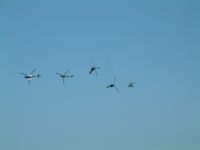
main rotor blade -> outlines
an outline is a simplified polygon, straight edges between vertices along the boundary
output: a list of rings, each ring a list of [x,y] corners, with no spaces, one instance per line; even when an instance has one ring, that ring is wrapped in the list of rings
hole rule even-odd
[[[114,77],[114,85],[116,81],[116,77]]]
[[[35,69],[29,74],[31,75],[37,70]]]
[[[94,64],[92,60],[91,61],[91,65],[94,66]]]
[[[119,93],[119,89],[115,86],[114,86],[117,92]]]
[[[63,77],[63,86],[65,83],[65,79]]]
[[[20,72],[20,74],[27,76],[27,74]]]
[[[95,67],[95,69],[100,69],[102,67]]]
[[[71,70],[69,69],[63,74],[65,75]]]
[[[61,76],[61,74],[56,72],[57,75]]]
[[[98,73],[97,75],[97,70],[95,68],[95,74],[97,77]]]

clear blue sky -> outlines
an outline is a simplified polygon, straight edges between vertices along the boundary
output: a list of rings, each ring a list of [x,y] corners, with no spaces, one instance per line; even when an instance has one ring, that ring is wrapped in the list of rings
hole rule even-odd
[[[0,0],[0,66],[1,70],[0,89],[0,149],[5,150],[122,150],[199,150],[200,128],[200,94],[199,90],[200,80],[200,1],[196,0],[103,0],[96,1],[92,0]],[[35,68],[43,75],[40,79],[36,79],[31,82],[31,86],[27,86],[27,82],[18,72],[29,72]],[[69,68],[74,75],[74,79],[65,81],[67,85],[63,86],[61,81],[54,72],[63,72]],[[98,77],[88,75],[91,59],[96,64],[102,67]],[[105,86],[112,81],[114,76],[117,76],[117,84],[120,90],[120,95],[111,89],[107,90]],[[129,90],[126,86],[127,81],[138,81],[137,87]]]

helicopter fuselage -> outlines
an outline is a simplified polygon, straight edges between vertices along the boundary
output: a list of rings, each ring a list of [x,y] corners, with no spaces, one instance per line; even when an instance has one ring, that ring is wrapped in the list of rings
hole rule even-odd
[[[111,84],[107,86],[107,88],[111,88],[115,86],[114,84]]]
[[[66,78],[68,76],[64,75],[59,76],[62,78]]]
[[[23,77],[26,78],[24,79],[30,80],[34,77],[31,75],[27,75]]]
[[[97,69],[94,67],[92,67],[90,71],[90,74],[95,70]]]

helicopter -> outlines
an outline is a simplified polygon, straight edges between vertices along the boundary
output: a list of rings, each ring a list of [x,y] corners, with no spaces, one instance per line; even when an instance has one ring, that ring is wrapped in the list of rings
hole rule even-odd
[[[92,74],[94,71],[96,76],[98,75],[97,70],[101,68],[102,67],[95,67],[95,64],[94,66],[93,61],[91,61],[91,64],[92,66],[89,72],[89,74]]]
[[[28,82],[29,86],[30,85],[30,81],[34,78],[37,77],[38,78],[43,75],[39,74],[37,75],[33,75],[33,74],[36,70],[35,68],[31,73],[27,74],[22,72],[19,73],[25,76],[24,77]]]
[[[129,88],[134,88],[136,83],[138,82],[129,82],[128,85]]]
[[[63,81],[63,86],[65,83],[65,78],[74,78],[74,75],[67,75],[70,70],[69,68],[64,74],[58,73],[55,74],[59,75],[60,79],[61,77]]]
[[[115,89],[119,94],[119,89],[117,87],[115,83],[116,83],[116,77],[114,77],[114,82],[110,84],[107,86],[105,87],[108,88],[115,88]]]

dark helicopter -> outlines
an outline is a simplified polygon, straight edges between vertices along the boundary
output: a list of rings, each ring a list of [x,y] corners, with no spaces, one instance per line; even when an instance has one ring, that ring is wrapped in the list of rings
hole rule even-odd
[[[92,66],[89,72],[89,74],[92,74],[94,71],[96,76],[98,75],[97,70],[101,68],[102,67],[96,67],[91,60],[91,64]]]
[[[129,82],[128,85],[129,88],[134,88],[136,83],[138,82]]]
[[[63,81],[63,86],[65,83],[65,78],[73,78],[75,76],[73,75],[67,75],[70,70],[69,68],[64,74],[58,73],[55,74],[59,75],[60,79],[61,77]]]
[[[115,89],[119,94],[119,89],[117,87],[115,83],[116,83],[116,77],[114,77],[114,82],[113,83],[108,85],[108,86],[105,87],[108,88],[115,88]]]

